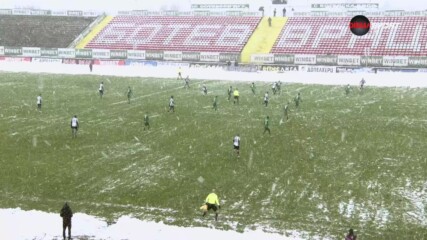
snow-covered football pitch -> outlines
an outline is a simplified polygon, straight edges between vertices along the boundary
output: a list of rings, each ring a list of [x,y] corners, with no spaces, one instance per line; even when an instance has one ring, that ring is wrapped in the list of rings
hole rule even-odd
[[[61,221],[58,211],[66,200],[76,213],[73,222],[73,239],[340,239],[349,228],[354,228],[361,239],[427,239],[427,90],[427,73],[340,74],[287,72],[283,73],[262,72],[258,73],[229,72],[218,69],[183,69],[183,75],[192,78],[190,90],[183,89],[183,81],[176,80],[177,67],[130,67],[96,66],[91,74],[86,66],[54,64],[18,63],[0,63],[0,164],[0,239],[61,239]],[[223,205],[218,222],[214,222],[213,215],[203,219],[198,209],[206,196],[215,187]],[[226,90],[231,85],[240,90],[240,105],[227,101]],[[242,157],[236,158],[232,150],[232,136],[240,134],[242,141]],[[81,125],[77,139],[72,139],[69,126],[72,115],[77,115]],[[283,82],[281,95],[272,95],[271,83],[279,80]],[[263,133],[263,122],[266,115],[271,117],[271,135]],[[171,94],[176,100],[176,113],[167,113],[167,104]],[[151,118],[151,130],[143,130],[142,117],[147,113]],[[300,91],[303,101],[299,109],[294,108],[293,98]],[[271,102],[267,108],[261,104],[265,91],[270,91]],[[105,84],[105,96],[101,100],[96,92],[101,81]],[[43,99],[42,112],[36,110],[36,97],[41,92]],[[289,121],[283,118],[283,106],[290,101]],[[361,93],[357,86],[362,76],[367,82],[365,91]],[[219,97],[219,107],[217,113],[211,108],[214,95]],[[127,103],[126,92],[128,85],[133,89],[131,104]],[[256,95],[252,94],[248,84],[253,81],[257,84]],[[209,94],[204,97],[199,89],[204,83],[208,88]],[[343,87],[349,83],[353,90],[346,96]]]

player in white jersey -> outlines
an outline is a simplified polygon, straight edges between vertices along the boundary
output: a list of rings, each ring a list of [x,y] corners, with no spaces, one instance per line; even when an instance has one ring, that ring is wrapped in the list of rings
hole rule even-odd
[[[276,89],[277,85],[275,81],[272,85],[272,89],[274,96],[276,93]]]
[[[99,87],[99,90],[100,98],[102,98],[104,93],[104,85],[102,81]]]
[[[237,153],[237,157],[240,157],[240,138],[238,133],[234,138],[233,141],[233,147],[236,153]]]
[[[42,103],[42,98],[40,93],[37,97],[37,108],[40,112],[41,111]]]
[[[175,112],[174,109],[174,99],[172,95],[169,101],[169,111],[167,112],[173,111],[171,112]]]
[[[76,115],[74,115],[74,116],[71,120],[71,126],[73,137],[73,138],[77,137],[77,132],[79,127],[79,123],[78,119]]]
[[[267,107],[269,102],[269,94],[267,91],[264,96],[264,103],[265,107]]]

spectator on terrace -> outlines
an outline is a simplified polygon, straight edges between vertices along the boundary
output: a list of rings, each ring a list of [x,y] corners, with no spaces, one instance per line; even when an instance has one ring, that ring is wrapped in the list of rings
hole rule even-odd
[[[273,16],[276,17],[276,7],[273,12]]]
[[[259,10],[260,11],[262,12],[262,17],[264,17],[264,7],[260,7]]]
[[[284,6],[283,11],[283,17],[287,16],[286,15],[286,8]]]
[[[356,240],[357,237],[354,233],[353,229],[349,229],[349,233],[346,235],[345,240]]]
[[[231,66],[231,61],[229,60],[226,62],[227,70],[230,70]]]
[[[268,19],[269,28],[270,27],[272,26],[272,20],[270,16]]]

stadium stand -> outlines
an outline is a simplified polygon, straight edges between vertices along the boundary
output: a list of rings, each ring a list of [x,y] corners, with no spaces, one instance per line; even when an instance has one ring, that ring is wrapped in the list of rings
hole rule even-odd
[[[113,49],[163,50],[170,51],[193,51],[216,52],[240,52],[246,43],[260,21],[261,17],[210,16],[117,16],[84,48]]]
[[[354,36],[349,29],[349,24],[351,17],[290,17],[287,23],[280,34],[271,52],[273,53],[292,54],[300,54],[365,55],[365,49],[369,49],[369,55],[376,56],[425,56],[427,53],[426,45],[427,41],[427,17],[423,16],[407,16],[403,17],[370,17],[371,27],[369,33],[363,36]]]
[[[11,15],[0,15],[0,46],[27,47],[63,48],[65,48],[87,27],[96,19],[93,17],[81,17],[59,16],[33,16]]]

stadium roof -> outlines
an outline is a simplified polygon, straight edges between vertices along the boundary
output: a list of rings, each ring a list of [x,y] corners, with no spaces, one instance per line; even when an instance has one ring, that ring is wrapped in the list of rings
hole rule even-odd
[[[224,3],[224,0],[161,0],[152,1],[142,0],[123,0],[119,1],[115,0],[75,0],[71,1],[67,0],[1,0],[2,4],[2,8],[33,8],[55,10],[81,10],[112,11],[141,9],[148,10],[177,10],[182,11],[190,9],[191,4],[197,2]],[[423,10],[427,9],[427,1],[423,0],[384,0],[383,10]],[[261,5],[265,4],[270,0],[246,0],[247,3]],[[308,4],[313,3],[313,0],[304,0]],[[366,0],[363,2],[379,2],[374,0]],[[319,2],[325,3],[329,0],[319,0]],[[330,3],[336,3],[338,0],[331,0]],[[348,3],[350,1],[342,0],[343,3]],[[245,1],[237,0],[237,4]],[[288,0],[291,5],[293,0]],[[352,2],[361,2],[359,1],[351,1]]]

